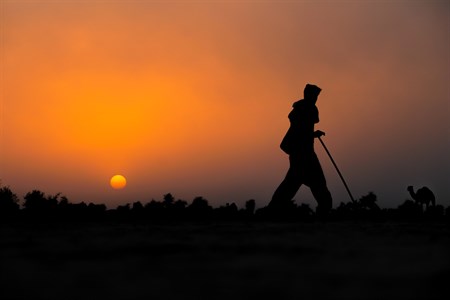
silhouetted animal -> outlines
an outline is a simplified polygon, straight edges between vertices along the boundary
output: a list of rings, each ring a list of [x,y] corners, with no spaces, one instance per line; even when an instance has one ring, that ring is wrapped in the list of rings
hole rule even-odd
[[[408,186],[407,190],[408,190],[411,196],[414,200],[417,203],[422,206],[425,204],[427,209],[429,206],[431,202],[431,206],[435,206],[435,197],[433,193],[429,188],[425,187],[423,187],[417,190],[417,192],[414,192],[413,186]]]

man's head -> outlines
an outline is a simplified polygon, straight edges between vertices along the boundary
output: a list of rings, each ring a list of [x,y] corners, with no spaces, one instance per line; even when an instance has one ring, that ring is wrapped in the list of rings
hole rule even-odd
[[[306,84],[305,88],[304,89],[304,99],[310,101],[316,102],[319,95],[321,91],[321,87],[320,89],[318,86],[310,84]]]

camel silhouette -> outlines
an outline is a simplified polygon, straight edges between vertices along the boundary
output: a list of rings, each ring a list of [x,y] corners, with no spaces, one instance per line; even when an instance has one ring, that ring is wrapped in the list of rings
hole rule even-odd
[[[417,192],[414,192],[414,190],[413,186],[408,186],[408,188],[407,189],[414,201],[422,207],[424,203],[425,204],[427,209],[428,209],[429,205],[435,206],[435,197],[432,191],[427,187],[423,187],[417,190]]]

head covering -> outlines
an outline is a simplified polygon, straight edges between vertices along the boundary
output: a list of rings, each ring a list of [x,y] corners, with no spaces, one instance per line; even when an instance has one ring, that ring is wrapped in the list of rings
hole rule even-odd
[[[307,99],[316,97],[320,94],[321,90],[318,86],[310,84],[306,84],[305,88],[304,89],[304,98]]]

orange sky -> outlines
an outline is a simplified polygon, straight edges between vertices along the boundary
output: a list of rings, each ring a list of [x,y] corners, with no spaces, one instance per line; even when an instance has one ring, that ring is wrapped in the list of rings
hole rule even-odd
[[[380,205],[395,207],[408,198],[406,187],[427,185],[436,193],[438,203],[450,205],[449,173],[450,59],[450,4],[443,1],[350,2],[346,1],[233,2],[183,1],[169,2],[133,1],[1,1],[0,179],[21,197],[34,188],[50,194],[61,192],[73,202],[101,202],[113,207],[120,203],[161,199],[163,194],[170,192],[176,197],[191,201],[194,196],[204,196],[215,206],[235,201],[240,207],[248,199],[255,198],[259,207],[266,204],[287,170],[288,160],[277,146],[289,126],[287,117],[292,103],[302,97],[303,86],[308,82],[319,85],[323,90],[318,102],[321,121],[316,128],[327,132],[325,140],[356,198],[373,191],[378,195]],[[320,145],[316,143],[316,150],[322,162],[336,205],[348,199],[342,184]],[[108,180],[115,174],[124,174],[129,185],[123,190],[112,190]],[[295,199],[316,206],[308,189],[303,187]]]

